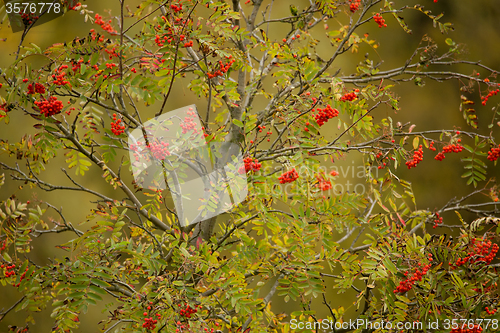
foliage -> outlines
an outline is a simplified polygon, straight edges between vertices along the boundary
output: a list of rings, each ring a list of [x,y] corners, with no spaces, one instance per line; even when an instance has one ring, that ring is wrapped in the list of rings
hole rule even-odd
[[[32,313],[51,308],[55,332],[70,332],[80,327],[79,316],[96,303],[107,309],[99,324],[103,331],[182,332],[292,332],[291,321],[318,323],[318,312],[326,309],[333,325],[347,321],[346,309],[354,302],[360,320],[402,322],[460,319],[500,319],[492,310],[499,305],[495,258],[500,230],[498,189],[486,168],[495,166],[500,154],[494,136],[500,111],[483,106],[497,91],[496,70],[462,58],[462,46],[447,37],[444,49],[426,35],[404,65],[384,70],[367,55],[350,74],[337,69],[343,58],[382,47],[359,28],[369,25],[389,30],[383,18],[394,17],[404,31],[411,32],[402,15],[409,10],[424,13],[443,34],[453,27],[426,8],[377,0],[350,1],[320,0],[304,6],[290,6],[290,14],[275,18],[261,0],[223,2],[206,0],[142,1],[134,12],[127,11],[125,1],[120,0],[121,12],[109,22],[80,3],[73,8],[97,24],[87,37],[63,44],[61,40],[45,49],[21,43],[15,61],[1,69],[0,120],[5,129],[13,112],[22,112],[27,120],[34,119],[36,134],[20,136],[18,142],[0,141],[2,182],[25,184],[24,192],[36,187],[46,191],[77,191],[95,196],[94,208],[72,224],[54,202],[38,199],[24,201],[13,195],[0,201],[3,287],[15,287],[23,297],[2,314],[2,319],[25,314],[26,324],[36,327]],[[181,227],[171,192],[140,189],[125,174],[131,167],[127,134],[147,121],[142,105],[158,105],[156,116],[166,112],[173,98],[173,86],[188,87],[197,97],[207,141],[237,143],[244,151],[249,194],[245,201],[229,212],[226,219],[212,218],[193,226]],[[393,83],[413,82],[420,87],[426,79],[440,81],[457,80],[462,97],[458,103],[468,129],[458,131],[453,123],[448,128],[414,132],[414,124],[395,122],[390,115],[373,117],[383,105],[400,112],[399,99],[393,91]],[[411,184],[400,177],[401,167],[414,168],[437,148],[436,169],[450,153],[461,154],[470,195],[453,199],[436,211],[418,209]],[[71,239],[56,245],[68,252],[66,257],[55,256],[45,265],[30,258],[32,239],[50,234],[71,234]],[[336,191],[338,180],[347,174],[339,162],[361,155],[363,191]],[[73,184],[69,186],[44,181],[47,170],[62,155],[66,164],[61,173]],[[341,306],[331,306],[325,295],[329,288],[341,293],[355,289],[357,297]],[[482,132],[471,95],[475,88],[483,96],[482,119],[492,123]],[[276,314],[270,300],[297,301],[299,310]],[[432,234],[432,227],[460,230],[458,238]],[[439,214],[456,211],[456,219],[445,224]],[[323,60],[318,51],[326,43],[330,57]],[[453,70],[459,64],[471,66],[468,74]],[[474,213],[478,219],[465,221],[460,212]],[[113,191],[102,192],[96,182],[105,182]],[[327,41],[317,31],[324,26]],[[102,180],[90,175],[99,169]],[[274,30],[284,34],[275,41]],[[33,26],[27,25],[23,39]],[[32,65],[35,58],[44,64]],[[453,327],[440,327],[448,333]]]

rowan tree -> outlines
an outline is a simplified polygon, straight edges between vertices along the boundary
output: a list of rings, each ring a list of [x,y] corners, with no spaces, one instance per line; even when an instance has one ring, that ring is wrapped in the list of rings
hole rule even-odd
[[[463,45],[448,36],[454,27],[432,8],[437,1],[424,1],[426,6],[376,0],[331,0],[303,1],[287,8],[287,2],[255,0],[242,1],[182,0],[129,2],[118,0],[119,12],[95,13],[91,2],[62,4],[65,14],[90,23],[93,28],[71,41],[59,40],[55,33],[52,45],[44,47],[25,42],[39,17],[23,16],[17,22],[22,25],[12,63],[0,66],[0,161],[2,186],[13,190],[0,198],[1,283],[4,289],[15,288],[20,299],[4,301],[0,321],[7,324],[26,322],[17,332],[38,331],[33,313],[50,313],[54,332],[83,331],[92,319],[103,332],[314,332],[327,318],[334,332],[368,332],[341,325],[350,319],[393,322],[440,321],[439,332],[491,332],[498,328],[497,254],[499,233],[499,189],[493,177],[500,153],[498,108],[494,100],[498,91],[497,70],[465,57]],[[171,172],[176,161],[193,161],[195,172],[202,157],[195,154],[181,155],[161,137],[148,141],[149,123],[168,118],[169,110],[180,105],[196,105],[185,119],[179,119],[174,138],[185,146],[198,140],[240,150],[239,169],[228,170],[229,178],[244,175],[247,183],[245,199],[219,215],[218,190],[201,203],[202,210],[216,214],[197,223],[186,223],[183,212],[175,209],[176,200],[182,200],[177,188],[143,187],[132,175],[142,152]],[[426,81],[457,84],[462,98],[450,101],[463,113],[463,122],[426,130],[415,130],[415,123],[397,120],[403,113],[394,85],[422,86]],[[410,182],[404,179],[426,158],[438,168],[450,168],[449,157],[459,154],[464,170],[456,185],[469,190],[463,198],[444,190],[450,200],[442,207],[427,209],[418,205]],[[387,47],[365,33],[367,26],[389,34],[399,29],[412,33],[403,17],[413,11],[425,16],[443,36],[439,41],[425,35],[404,64],[388,64],[379,60],[377,50]],[[354,159],[361,167],[362,186],[349,189],[338,186],[348,176],[341,168]],[[82,198],[71,208],[44,197],[43,192],[76,193]],[[326,293],[355,291],[357,297],[333,303]],[[26,129],[17,129],[15,136],[3,137],[19,114]],[[93,208],[70,220],[65,214],[81,207],[84,200]],[[83,316],[92,305],[106,309],[98,319]],[[44,262],[33,255],[49,246],[50,258]],[[270,305],[279,299],[296,305],[278,310]],[[344,69],[347,59],[360,59],[353,71]],[[61,242],[41,245],[44,237],[58,236]],[[144,141],[130,141],[136,131],[144,134]],[[210,156],[216,165],[225,159],[215,153]],[[182,89],[192,100],[180,103]],[[303,330],[291,326],[301,321]],[[43,194],[31,196],[36,187]],[[473,104],[478,93],[481,103]],[[56,181],[46,179],[56,173]]]

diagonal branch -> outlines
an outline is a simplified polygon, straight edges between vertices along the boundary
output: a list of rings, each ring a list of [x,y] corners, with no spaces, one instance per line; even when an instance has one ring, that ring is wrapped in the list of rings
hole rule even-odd
[[[118,179],[117,183],[121,190],[126,194],[136,207],[140,213],[155,225],[159,229],[165,231],[173,232],[170,227],[165,224],[155,216],[148,213],[141,203],[133,193],[121,180],[116,173],[94,154],[90,152],[86,149],[82,145],[62,124],[57,124],[57,127],[62,131],[65,136],[65,138],[72,142],[75,147],[84,155],[91,161],[98,166],[104,171],[108,171],[113,178]]]

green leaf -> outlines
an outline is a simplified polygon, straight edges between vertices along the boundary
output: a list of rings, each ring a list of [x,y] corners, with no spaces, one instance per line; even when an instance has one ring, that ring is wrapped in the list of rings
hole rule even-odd
[[[40,47],[33,43],[30,43],[34,48],[35,49],[37,53],[42,53],[42,51]]]
[[[98,293],[102,295],[106,295],[107,293],[107,292],[99,287],[94,285],[90,285],[89,288],[89,289],[95,293]],[[96,282],[94,281],[93,281],[94,283]],[[101,280],[100,282],[102,282]]]
[[[383,261],[384,265],[391,273],[396,274],[398,270],[397,269],[395,265],[392,262],[389,257],[386,257]]]
[[[72,278],[71,277],[70,282],[75,283],[86,282],[90,281],[90,278],[87,276],[79,276],[77,277]]]
[[[87,294],[88,297],[93,299],[97,301],[102,301],[102,297],[96,294],[89,292]]]
[[[236,119],[232,119],[233,124],[234,124],[239,127],[242,128],[244,127],[243,121],[242,123],[240,120]]]
[[[97,305],[97,303],[94,299],[90,298],[87,298],[86,301],[91,304],[96,305]]]
[[[7,262],[12,262],[12,260],[10,256],[7,252],[3,252],[2,257],[3,255],[4,260]]]
[[[93,53],[90,64],[92,65],[90,66],[93,66],[97,64],[99,57],[100,53],[98,52],[94,52],[96,53]]]
[[[466,178],[472,175],[472,171],[468,171],[466,172],[460,177],[465,178]]]
[[[87,287],[87,285],[85,284],[73,284],[69,286],[69,289],[75,290],[86,289]]]
[[[92,283],[96,285],[104,288],[108,288],[112,286],[108,283],[104,281],[98,279],[94,279],[94,278],[90,280]]]

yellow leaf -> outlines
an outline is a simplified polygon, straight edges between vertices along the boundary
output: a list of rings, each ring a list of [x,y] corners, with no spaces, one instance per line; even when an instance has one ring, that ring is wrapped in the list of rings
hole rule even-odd
[[[420,139],[419,137],[415,137],[413,141],[413,145],[414,149],[418,149],[419,145],[419,139]]]

